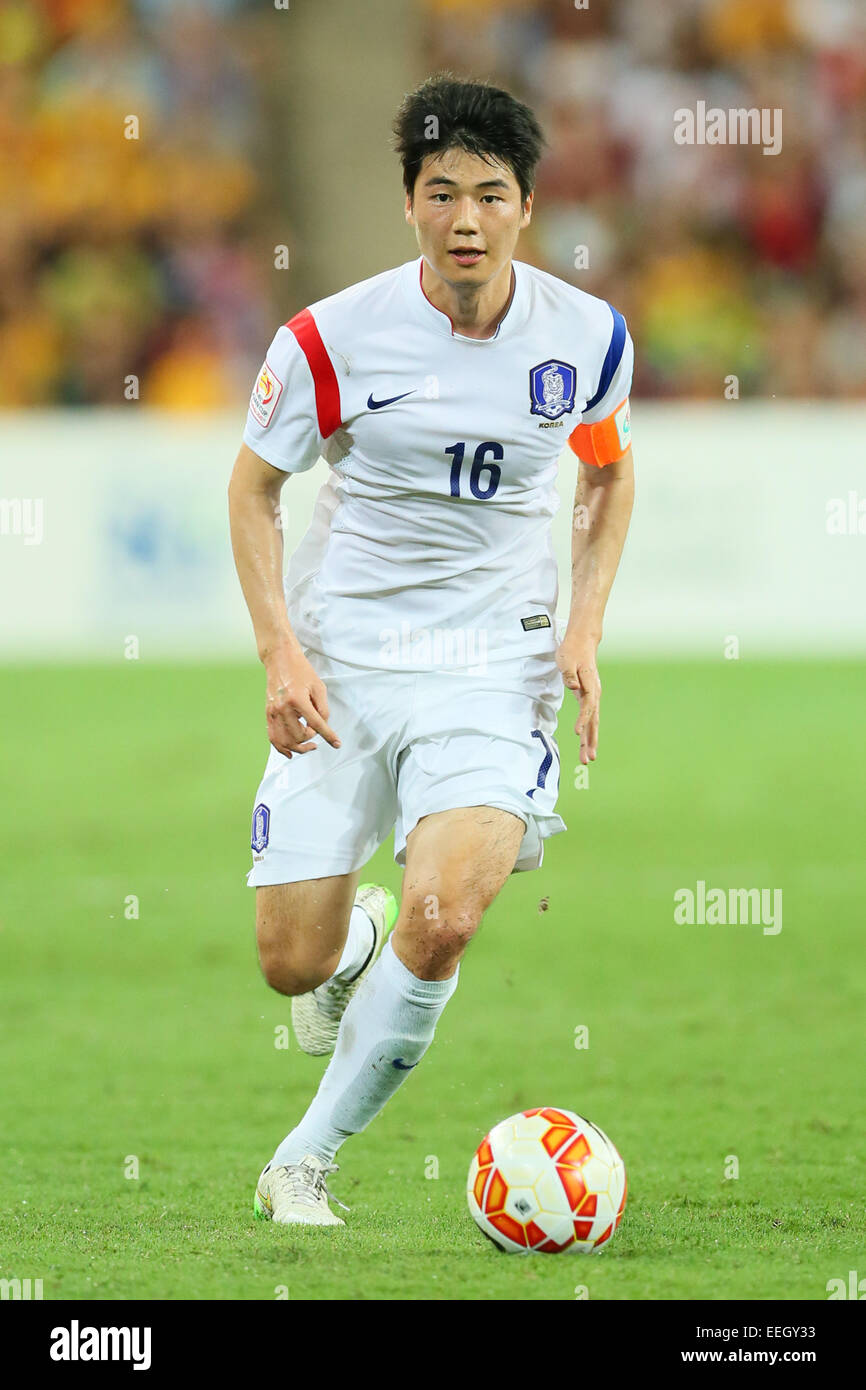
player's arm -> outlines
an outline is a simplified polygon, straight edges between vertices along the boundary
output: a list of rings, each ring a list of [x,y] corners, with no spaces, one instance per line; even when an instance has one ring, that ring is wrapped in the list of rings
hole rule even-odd
[[[602,636],[604,612],[622,552],[631,516],[634,496],[634,474],[632,450],[630,445],[620,458],[601,466],[580,461],[576,488],[572,535],[572,578],[570,607],[567,628],[557,654],[557,660],[565,683],[580,698],[580,713],[575,729],[580,738],[580,758],[583,765],[597,757],[601,686],[597,665],[597,649]]]
[[[315,750],[316,744],[310,740],[310,729],[320,734],[334,747],[340,747],[339,739],[326,721],[329,715],[326,688],[305,656],[289,621],[283,590],[283,554],[282,529],[278,523],[280,492],[288,474],[263,460],[245,443],[241,444],[229,486],[229,506],[232,546],[238,575],[253,624],[258,652],[267,675],[267,721],[270,743],[286,756]]]
[[[570,607],[566,633],[556,655],[565,683],[580,699],[580,715],[575,727],[580,739],[580,760],[584,765],[597,756],[601,686],[597,666],[597,650],[602,634],[605,607],[622,552],[632,510],[634,490],[629,400],[634,362],[634,346],[623,316],[611,306],[612,328],[599,369],[596,388],[568,442],[580,461],[576,491],[572,546],[572,579]]]

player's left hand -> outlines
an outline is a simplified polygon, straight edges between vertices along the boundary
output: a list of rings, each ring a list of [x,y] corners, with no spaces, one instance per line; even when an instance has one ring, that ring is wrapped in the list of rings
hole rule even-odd
[[[566,687],[574,691],[580,703],[580,713],[574,729],[580,740],[580,762],[585,765],[597,758],[601,688],[596,656],[598,643],[595,638],[566,633],[556,653],[556,660]]]

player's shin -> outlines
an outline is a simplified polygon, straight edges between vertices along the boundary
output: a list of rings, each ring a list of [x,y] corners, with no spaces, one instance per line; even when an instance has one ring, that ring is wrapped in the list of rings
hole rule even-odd
[[[432,1041],[438,1019],[458,984],[459,965],[452,977],[442,981],[419,980],[399,959],[388,940],[382,954],[348,1006],[341,1025],[335,1053],[323,1077],[317,1093],[303,1118],[277,1149],[273,1164],[293,1164],[309,1153],[329,1163],[347,1136],[364,1130],[420,1061]]]

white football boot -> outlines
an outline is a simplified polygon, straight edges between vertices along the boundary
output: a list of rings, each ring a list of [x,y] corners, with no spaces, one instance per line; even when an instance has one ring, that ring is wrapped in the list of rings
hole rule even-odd
[[[257,1219],[274,1221],[279,1224],[295,1224],[313,1226],[330,1226],[345,1225],[344,1221],[333,1213],[328,1204],[329,1198],[348,1211],[347,1207],[326,1190],[326,1177],[338,1170],[338,1164],[325,1165],[316,1155],[308,1154],[299,1163],[280,1166],[267,1165],[260,1176],[254,1198],[254,1214]]]
[[[359,887],[354,901],[370,918],[375,932],[370,954],[358,974],[349,981],[332,980],[307,993],[293,997],[291,1005],[292,1024],[299,1045],[304,1052],[313,1055],[326,1055],[334,1052],[341,1020],[350,1000],[380,954],[388,934],[397,919],[399,908],[394,894],[388,888],[372,884],[364,884]]]

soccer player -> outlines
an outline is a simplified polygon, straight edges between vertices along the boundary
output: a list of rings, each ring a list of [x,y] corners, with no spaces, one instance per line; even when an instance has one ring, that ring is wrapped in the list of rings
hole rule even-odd
[[[254,1202],[257,1215],[283,1223],[344,1224],[329,1206],[327,1180],[342,1142],[368,1125],[425,1055],[444,1007],[457,987],[461,956],[509,874],[541,866],[544,839],[567,828],[555,811],[560,761],[554,737],[564,684],[578,695],[581,763],[597,758],[600,688],[596,659],[604,610],[623,546],[634,498],[628,403],[634,350],[623,318],[611,305],[513,258],[519,233],[529,223],[543,134],[531,110],[499,88],[445,77],[431,78],[404,100],[394,125],[404,178],[406,219],[416,234],[420,257],[310,305],[277,331],[256,384],[229,490],[234,555],[267,679],[267,727],[272,748],[254,805],[252,841],[258,953],[267,983],[292,999],[293,1028],[305,1052],[333,1055],[312,1102],[260,1174]],[[571,599],[566,630],[556,631],[558,575],[550,536],[558,459],[567,442],[580,459],[573,535]],[[311,468],[321,456],[330,465],[308,528],[284,576],[278,499],[287,476]],[[360,870],[394,827],[396,862],[405,866],[401,902],[379,885],[359,885]]]

